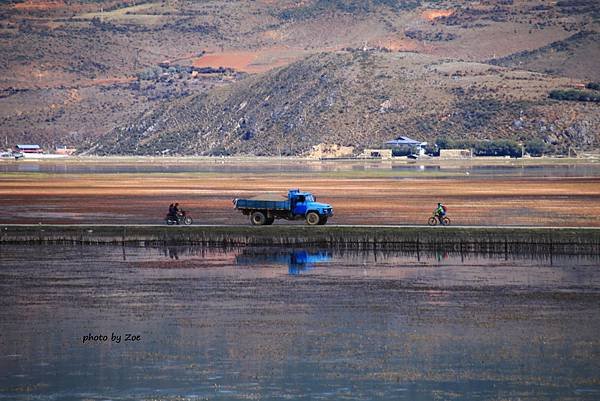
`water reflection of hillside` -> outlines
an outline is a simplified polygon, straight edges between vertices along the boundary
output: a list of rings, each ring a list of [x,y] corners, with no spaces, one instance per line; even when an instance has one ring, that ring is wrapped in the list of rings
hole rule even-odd
[[[404,263],[412,261],[425,264],[462,263],[490,263],[496,261],[519,261],[526,264],[533,263],[546,265],[563,264],[588,264],[600,263],[600,255],[570,254],[543,252],[514,253],[508,252],[491,252],[429,251],[372,249],[352,250],[341,248],[323,249],[311,248],[253,247],[236,248],[232,247],[211,247],[199,246],[173,246],[160,248],[160,252],[166,257],[173,260],[200,258],[212,258],[225,255],[234,259],[237,266],[269,264],[305,267],[309,270],[317,264],[334,261],[338,262],[385,263],[390,263],[401,259]],[[145,248],[151,253],[153,248]],[[140,252],[130,252],[131,256]]]
[[[129,255],[127,261],[128,266],[145,269],[175,270],[172,274],[184,274],[182,269],[188,270],[185,276],[199,278],[209,273],[214,276],[227,276],[238,279],[263,278],[275,278],[285,276],[298,276],[310,273],[310,277],[331,278],[338,280],[369,280],[402,281],[402,286],[420,288],[426,287],[446,289],[464,287],[487,288],[506,286],[514,288],[532,286],[538,288],[555,288],[588,287],[590,282],[600,279],[600,272],[596,268],[600,263],[600,255],[554,255],[537,253],[527,254],[486,254],[451,252],[437,252],[361,251],[309,248],[254,247],[240,248],[213,248],[189,246],[185,247],[149,248],[128,248]]]
[[[232,247],[210,247],[198,245],[192,246],[137,247],[133,246],[95,246],[85,247],[87,257],[99,257],[107,261],[118,261],[137,264],[144,262],[160,262],[162,267],[176,266],[184,261],[190,266],[246,266],[251,263],[258,268],[261,264],[274,266],[334,264],[339,265],[395,265],[418,266],[459,265],[463,264],[478,265],[510,264],[525,266],[531,265],[548,266],[600,266],[600,255],[569,255],[538,252],[522,253],[481,253],[440,251],[436,252],[425,252],[372,249],[359,250],[307,248],[257,247],[236,248]],[[32,253],[43,259],[49,265],[59,264],[66,260],[82,260],[82,247],[75,245],[53,245],[31,244],[26,247]],[[16,257],[20,260],[23,247],[16,245],[3,245],[0,251],[0,256],[5,263],[12,262]]]

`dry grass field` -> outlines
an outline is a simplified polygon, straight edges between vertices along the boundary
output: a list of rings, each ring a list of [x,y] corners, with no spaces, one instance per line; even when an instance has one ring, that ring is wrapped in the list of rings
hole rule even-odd
[[[0,198],[3,206],[0,212],[0,223],[161,223],[169,203],[177,201],[192,214],[197,224],[248,224],[247,218],[233,209],[231,199],[270,193],[285,194],[289,188],[300,188],[314,193],[320,201],[332,204],[336,213],[329,224],[424,224],[439,200],[447,205],[453,225],[600,226],[600,177],[593,174],[570,177],[529,175],[516,172],[497,174],[467,174],[458,170],[415,172],[381,168],[300,171],[278,170],[250,163],[234,169],[225,167],[222,171],[107,173],[29,173],[9,172],[0,174]],[[291,224],[284,220],[275,224]]]

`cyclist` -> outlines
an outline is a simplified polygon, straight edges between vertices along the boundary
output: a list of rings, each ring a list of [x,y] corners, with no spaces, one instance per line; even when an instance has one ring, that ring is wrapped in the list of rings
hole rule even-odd
[[[437,207],[434,212],[434,214],[439,221],[442,225],[444,224],[443,219],[446,215],[447,208],[442,203],[438,203],[437,206]]]

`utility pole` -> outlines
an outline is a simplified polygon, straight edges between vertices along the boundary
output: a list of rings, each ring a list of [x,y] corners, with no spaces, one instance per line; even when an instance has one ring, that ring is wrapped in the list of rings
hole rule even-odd
[[[520,143],[521,151],[521,158],[525,157],[524,156],[524,147],[523,143]]]

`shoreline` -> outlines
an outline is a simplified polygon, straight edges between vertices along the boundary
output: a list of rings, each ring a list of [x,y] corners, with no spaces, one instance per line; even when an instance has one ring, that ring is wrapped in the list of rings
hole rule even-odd
[[[434,227],[422,226],[319,226],[281,225],[264,227],[225,225],[170,226],[160,225],[14,225],[0,225],[0,244],[86,244],[171,245],[201,245],[219,247],[271,246],[276,247],[314,247],[361,250],[378,249],[421,251],[440,250],[457,252],[511,253],[596,254],[600,253],[600,228],[523,227],[499,226],[492,227],[466,226]]]
[[[550,156],[517,158],[503,157],[442,158],[435,157],[412,160],[405,157],[399,157],[390,159],[370,158],[327,158],[323,159],[300,156],[287,156],[283,157],[273,156],[226,156],[222,157],[206,156],[176,156],[122,155],[100,156],[89,155],[79,156],[68,156],[49,154],[42,157],[29,156],[18,160],[8,159],[0,159],[0,161],[8,163],[29,163],[33,162],[52,163],[87,163],[92,164],[97,163],[101,164],[108,163],[152,163],[162,164],[211,163],[286,163],[309,162],[331,164],[358,164],[367,163],[440,165],[461,163],[474,165],[501,164],[522,165],[569,164],[591,164],[600,162],[600,155],[590,155],[583,157],[554,157]]]

